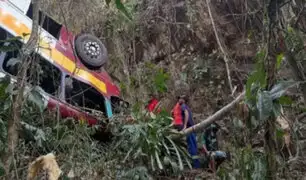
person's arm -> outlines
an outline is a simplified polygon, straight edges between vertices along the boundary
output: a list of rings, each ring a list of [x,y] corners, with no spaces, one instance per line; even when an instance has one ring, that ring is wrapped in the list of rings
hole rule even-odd
[[[209,153],[209,151],[207,149],[205,144],[203,144],[203,153],[206,155],[210,154]]]
[[[186,129],[187,127],[188,120],[189,114],[186,108],[184,111],[184,125],[183,129]]]
[[[206,133],[205,132],[202,134],[203,142],[203,150],[205,155],[207,155],[209,153],[206,146],[206,142],[205,137]]]

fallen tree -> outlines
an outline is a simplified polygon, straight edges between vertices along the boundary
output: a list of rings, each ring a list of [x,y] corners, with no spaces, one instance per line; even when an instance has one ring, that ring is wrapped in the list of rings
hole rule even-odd
[[[214,122],[221,119],[223,117],[231,110],[235,107],[235,105],[241,101],[244,97],[245,95],[245,91],[244,91],[230,103],[228,104],[218,111],[211,116],[199,123],[191,127],[186,129],[181,132],[180,133],[181,136],[184,136],[189,134],[193,132],[197,132],[204,129]]]

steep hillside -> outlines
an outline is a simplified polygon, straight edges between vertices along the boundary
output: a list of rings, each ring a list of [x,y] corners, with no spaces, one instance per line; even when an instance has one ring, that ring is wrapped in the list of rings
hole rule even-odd
[[[301,115],[305,110],[306,85],[304,87],[306,62],[305,55],[305,2],[296,0],[286,2],[274,0],[267,1],[229,0],[173,0],[169,1],[155,0],[129,0],[121,1],[132,18],[127,18],[118,8],[115,3],[107,5],[105,0],[92,0],[88,1],[80,0],[45,0],[42,9],[75,33],[90,32],[100,38],[106,44],[109,54],[109,61],[106,68],[115,82],[120,88],[124,99],[131,103],[133,107],[144,107],[149,99],[154,96],[160,99],[163,108],[170,111],[175,103],[176,96],[183,93],[190,96],[190,104],[197,123],[210,116],[230,102],[245,89],[249,90],[244,102],[240,104],[218,122],[221,126],[220,139],[220,148],[231,151],[233,155],[232,161],[225,163],[218,172],[219,177],[228,178],[263,178],[260,174],[269,168],[269,163],[274,162],[279,164],[275,177],[286,179],[300,179],[305,173],[303,156],[306,152],[304,144],[306,123]],[[114,177],[116,173],[123,171],[117,163],[121,161],[114,152],[102,154],[117,149],[118,145],[111,147],[115,149],[100,150],[98,145],[89,141],[86,136],[84,145],[76,144],[81,149],[90,149],[86,155],[90,156],[93,148],[94,157],[100,160],[94,161],[96,166],[101,162],[107,162],[91,172],[86,172],[87,177],[94,173],[96,177]],[[286,94],[286,99],[272,99],[269,94],[275,84],[288,79],[294,79],[298,86],[294,85]],[[288,129],[283,129],[275,122],[281,113],[281,105],[288,120]],[[284,144],[287,133],[291,135],[290,146],[287,150]],[[270,109],[266,122],[260,119],[265,109]],[[129,147],[129,140],[134,139],[127,134],[121,142]],[[208,173],[188,171],[182,178],[188,177],[188,173],[203,174],[202,178],[206,177]],[[157,134],[162,127],[154,121]],[[285,90],[276,88],[277,93],[284,95]],[[266,99],[271,99],[271,103],[265,108]],[[128,166],[145,164],[148,162],[139,162]],[[293,157],[289,156],[288,149],[292,150]],[[163,178],[168,175],[166,171],[161,174]],[[131,133],[137,133],[137,129],[131,129]],[[129,157],[129,153],[124,156],[124,161]],[[72,143],[62,147],[67,149]],[[254,81],[261,81],[258,86]],[[251,76],[254,71],[259,73]],[[261,93],[266,93],[265,99]],[[84,159],[77,159],[80,163]],[[270,155],[276,158],[269,159]],[[277,109],[273,103],[278,104]],[[253,114],[260,113],[258,117]],[[256,96],[250,97],[252,93]]]

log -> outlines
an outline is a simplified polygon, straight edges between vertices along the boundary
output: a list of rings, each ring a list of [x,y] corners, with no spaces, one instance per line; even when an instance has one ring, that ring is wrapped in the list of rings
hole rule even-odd
[[[198,132],[204,129],[214,122],[221,119],[223,117],[231,110],[235,107],[235,105],[241,101],[244,97],[245,95],[245,91],[244,91],[230,103],[225,106],[214,114],[201,122],[197,124],[192,127],[186,129],[180,132],[180,133],[181,136],[185,136],[193,132]]]

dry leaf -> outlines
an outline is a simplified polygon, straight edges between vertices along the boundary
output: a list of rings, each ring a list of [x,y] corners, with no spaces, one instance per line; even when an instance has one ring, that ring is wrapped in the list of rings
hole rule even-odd
[[[31,163],[29,167],[28,172],[27,180],[34,180],[40,170],[46,171],[48,175],[48,180],[58,180],[59,176],[60,178],[61,171],[55,159],[55,157],[53,153],[46,154],[48,155],[38,157],[36,160]]]

